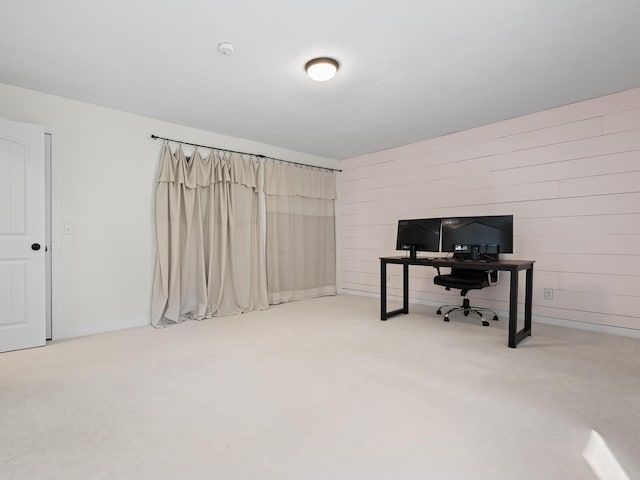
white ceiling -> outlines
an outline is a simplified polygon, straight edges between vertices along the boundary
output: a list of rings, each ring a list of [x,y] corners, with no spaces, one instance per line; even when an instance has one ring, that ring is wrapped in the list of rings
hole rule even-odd
[[[640,86],[640,0],[321,0],[227,0],[0,0],[0,82],[81,100],[176,123],[331,158],[347,158],[634,87]],[[302,68],[307,60],[317,56],[334,56],[343,64],[336,78],[319,84],[307,78]],[[217,54],[216,45],[223,40],[235,44],[235,55],[228,57]]]

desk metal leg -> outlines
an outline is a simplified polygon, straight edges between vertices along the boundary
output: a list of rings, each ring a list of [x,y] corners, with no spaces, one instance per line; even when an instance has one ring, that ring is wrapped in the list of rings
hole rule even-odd
[[[380,296],[381,316],[381,320],[385,321],[389,318],[396,315],[408,313],[408,294],[409,290],[408,283],[408,265],[403,264],[403,307],[389,312],[387,310],[387,262],[381,259],[380,274],[381,274],[380,281]]]
[[[509,318],[509,347],[516,348],[517,344],[527,337],[531,335],[532,327],[532,304],[533,282],[533,266],[525,270],[526,278],[524,316],[525,318],[523,330],[517,331],[517,308],[519,271],[511,271],[510,295]]]
[[[403,313],[408,315],[409,311],[409,265],[404,263],[403,268]]]
[[[532,331],[532,307],[533,285],[533,264],[527,271],[526,269],[526,280],[525,303],[525,330],[527,331],[527,335],[531,337]]]
[[[381,308],[381,320],[387,320],[387,296],[386,273],[386,269],[387,265],[385,261],[381,261],[380,268],[380,286],[381,292],[380,290]]]
[[[509,333],[508,346],[515,349],[517,344],[516,338],[517,332],[517,309],[518,305],[517,301],[518,297],[518,292],[519,272],[517,271],[511,271],[510,276],[510,289],[509,312]]]

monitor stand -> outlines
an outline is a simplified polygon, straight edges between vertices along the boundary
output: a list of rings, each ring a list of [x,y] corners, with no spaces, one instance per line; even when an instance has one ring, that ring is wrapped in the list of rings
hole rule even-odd
[[[409,254],[409,258],[412,259],[416,259],[417,257],[416,253],[417,253],[416,247],[415,245],[411,245],[410,247]]]

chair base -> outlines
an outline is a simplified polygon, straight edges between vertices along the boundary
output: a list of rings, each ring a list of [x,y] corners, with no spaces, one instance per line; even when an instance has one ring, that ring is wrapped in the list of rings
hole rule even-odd
[[[463,305],[443,305],[439,307],[436,313],[441,316],[442,312],[442,309],[448,309],[444,316],[443,320],[446,322],[450,322],[449,315],[452,313],[458,311],[463,311],[464,315],[468,316],[471,311],[480,317],[483,326],[489,326],[490,324],[486,319],[483,312],[487,312],[493,314],[492,320],[496,321],[499,320],[498,316],[493,310],[482,308],[471,307],[469,300],[466,296],[463,300]]]

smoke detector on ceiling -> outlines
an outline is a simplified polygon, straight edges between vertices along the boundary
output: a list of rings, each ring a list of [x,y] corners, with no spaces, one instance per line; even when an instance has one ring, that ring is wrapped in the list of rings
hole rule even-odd
[[[218,44],[217,48],[219,53],[226,56],[229,56],[233,54],[235,49],[234,50],[234,45],[228,42],[222,42]]]

